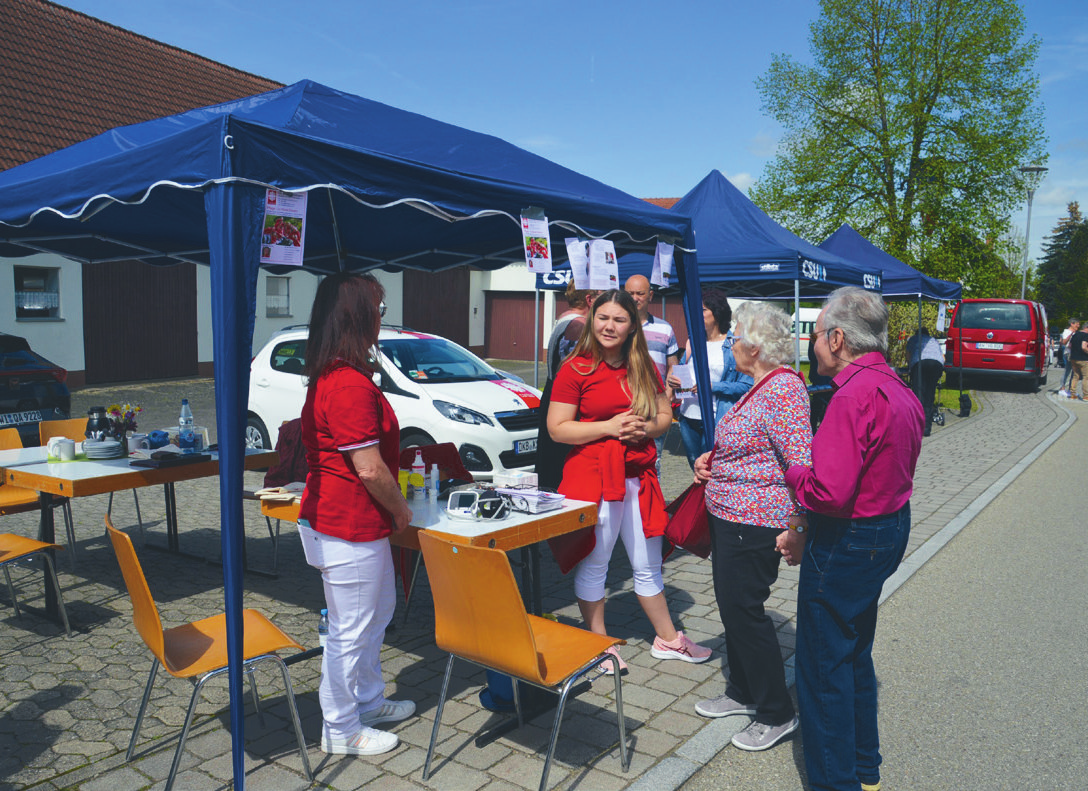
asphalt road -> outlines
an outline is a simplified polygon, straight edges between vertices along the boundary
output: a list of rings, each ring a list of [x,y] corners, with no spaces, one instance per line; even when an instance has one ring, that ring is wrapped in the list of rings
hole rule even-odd
[[[1088,553],[1079,508],[1083,504],[1084,466],[1080,462],[1088,445],[1088,421],[1079,420],[1050,448],[882,606],[874,653],[881,693],[880,721],[884,760],[883,787],[888,791],[944,791],[951,788],[1013,791],[1082,789],[1088,786],[1086,679],[1088,675]],[[686,791],[721,789],[793,791],[803,788],[801,742],[799,738],[764,753],[747,754],[728,746],[683,786]]]

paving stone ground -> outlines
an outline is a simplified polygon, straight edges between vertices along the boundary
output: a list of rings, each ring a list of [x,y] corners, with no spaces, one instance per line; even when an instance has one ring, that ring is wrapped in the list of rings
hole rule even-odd
[[[73,569],[67,552],[59,553],[60,579],[75,635],[67,639],[59,626],[42,619],[42,576],[37,568],[16,568],[11,575],[25,614],[17,620],[2,589],[0,595],[0,788],[123,791],[163,787],[190,693],[190,685],[160,672],[133,763],[123,757],[150,666],[150,655],[133,628],[129,600],[102,525],[108,497],[99,495],[74,501],[78,558]],[[717,650],[703,666],[650,658],[651,629],[636,603],[624,554],[617,550],[609,578],[608,630],[629,642],[623,653],[631,668],[623,683],[624,709],[633,756],[630,772],[623,774],[619,764],[611,679],[601,678],[569,704],[551,773],[551,787],[565,789],[675,788],[727,744],[734,726],[696,716],[694,702],[723,692],[725,665],[709,562],[679,551],[665,562],[666,591],[675,620],[692,638]],[[290,667],[317,787],[333,789],[536,789],[552,717],[546,712],[482,747],[476,744],[477,733],[504,721],[478,704],[483,672],[458,662],[444,714],[434,773],[426,783],[420,778],[446,660],[433,643],[433,610],[424,572],[408,608],[401,601],[382,654],[389,696],[415,699],[420,715],[394,727],[403,742],[394,752],[371,758],[325,756],[317,747],[321,717],[316,695],[321,662],[307,659]],[[924,443],[912,502],[914,525],[909,553],[914,553],[949,525],[968,517],[988,491],[1088,407],[1051,394],[979,392],[980,409],[964,420],[953,416]],[[166,627],[222,611],[222,569],[213,562],[219,551],[218,481],[212,479],[177,484],[182,548],[209,560],[195,560],[153,549],[164,542],[164,504],[160,489],[138,491],[146,536],[141,540],[131,493],[118,493],[113,504],[114,522],[132,535]],[[319,574],[305,565],[294,526],[283,525],[277,580],[247,573],[244,604],[261,610],[304,645],[316,645],[317,612],[323,604]],[[256,674],[262,697],[263,723],[246,699],[246,787],[252,789],[306,788],[277,672],[265,668]],[[204,690],[176,787],[180,789],[223,789],[232,785],[226,684],[213,681]],[[131,400],[147,407],[140,428],[170,425],[183,395],[190,398],[199,422],[214,425],[213,388],[210,379],[82,390],[74,395],[73,415],[96,403]],[[769,601],[791,677],[797,572],[784,566]],[[580,623],[570,582],[543,553],[544,607],[566,623]],[[246,534],[251,565],[269,567],[272,545],[256,504],[246,504]],[[661,466],[666,497],[678,495],[691,479],[675,431]],[[4,517],[3,530],[33,536],[38,532],[34,514]],[[261,475],[247,472],[247,486],[260,487]]]

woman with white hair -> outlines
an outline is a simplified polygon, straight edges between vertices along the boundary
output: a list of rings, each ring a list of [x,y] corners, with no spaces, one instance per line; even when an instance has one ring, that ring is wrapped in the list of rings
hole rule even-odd
[[[733,352],[737,369],[753,377],[753,388],[730,409],[716,426],[714,450],[700,457],[695,464],[696,480],[708,480],[706,498],[710,516],[713,572],[716,597],[723,625],[729,673],[725,692],[721,696],[695,704],[696,712],[706,717],[751,716],[754,720],[731,740],[737,748],[753,751],[769,749],[798,728],[798,720],[787,687],[775,623],[764,609],[782,559],[777,548],[781,534],[799,538],[807,523],[784,480],[789,466],[810,464],[812,438],[807,390],[799,373],[786,364],[792,359],[791,321],[785,312],[769,303],[747,302],[738,309]]]

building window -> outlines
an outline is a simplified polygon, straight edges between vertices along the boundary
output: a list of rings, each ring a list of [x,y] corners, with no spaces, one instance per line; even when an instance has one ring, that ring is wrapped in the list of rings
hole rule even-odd
[[[291,316],[290,305],[290,277],[267,276],[266,281],[266,317],[287,317]]]
[[[38,267],[14,266],[15,319],[59,318],[59,269]]]

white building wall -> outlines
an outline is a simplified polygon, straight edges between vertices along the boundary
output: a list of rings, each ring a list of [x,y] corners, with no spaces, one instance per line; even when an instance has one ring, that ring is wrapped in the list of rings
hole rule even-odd
[[[22,258],[0,258],[0,331],[26,338],[33,350],[66,370],[83,370],[85,366],[83,337],[82,288],[82,265],[60,256],[49,254],[36,254]],[[15,283],[14,266],[32,266],[59,270],[59,317],[54,319],[15,319]]]
[[[491,271],[474,271],[470,273],[470,311],[469,342],[471,346],[479,347],[486,343],[486,291],[533,292],[535,288],[535,278],[524,263],[514,263],[500,269]],[[556,292],[541,291],[540,309],[545,317],[553,317]],[[546,336],[552,322],[548,320],[545,324]],[[547,337],[542,342],[546,345]]]

